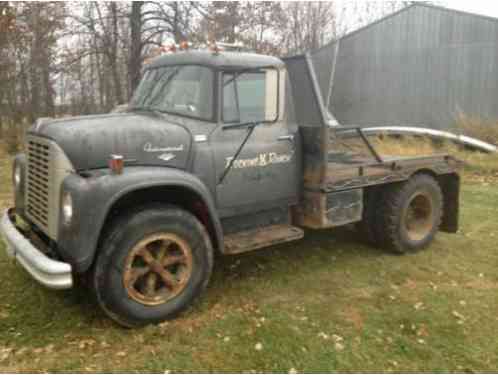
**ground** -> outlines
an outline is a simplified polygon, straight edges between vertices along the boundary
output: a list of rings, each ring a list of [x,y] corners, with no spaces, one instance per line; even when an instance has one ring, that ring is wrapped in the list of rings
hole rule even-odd
[[[6,256],[0,244],[0,358],[0,372],[285,372],[498,372],[498,297],[498,254],[496,247],[498,236],[498,184],[486,164],[497,166],[485,158],[485,162],[470,165],[465,173],[461,202],[461,229],[456,235],[439,233],[431,248],[414,255],[398,256],[364,245],[353,230],[347,229],[307,231],[304,240],[243,255],[217,259],[211,285],[198,303],[181,317],[169,323],[132,330],[121,328],[105,317],[85,290],[57,292],[43,289]],[[0,189],[0,206],[6,206],[11,199],[9,159],[3,155],[0,170],[4,184]]]

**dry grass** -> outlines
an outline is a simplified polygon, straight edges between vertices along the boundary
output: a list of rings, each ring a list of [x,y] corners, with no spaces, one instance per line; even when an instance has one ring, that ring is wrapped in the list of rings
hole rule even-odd
[[[11,172],[12,158],[6,150],[8,148],[4,141],[0,140],[0,179],[2,186],[0,189],[0,211],[5,208],[6,208],[12,204],[12,193]]]
[[[468,116],[463,114],[460,114],[456,121],[456,128],[458,132],[468,136],[473,137],[486,142],[496,145],[498,145],[498,122],[494,121],[484,120],[480,118]]]

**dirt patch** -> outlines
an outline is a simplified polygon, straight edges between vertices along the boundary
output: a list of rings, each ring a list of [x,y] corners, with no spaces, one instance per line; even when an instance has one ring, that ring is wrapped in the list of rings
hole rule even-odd
[[[348,306],[346,310],[343,313],[346,321],[350,322],[355,328],[356,330],[361,331],[363,328],[364,324],[364,320],[360,310],[352,306]]]
[[[465,284],[464,283],[465,287],[473,289],[484,290],[493,290],[498,289],[498,282],[493,281],[484,279],[485,278],[481,278],[469,282]]]

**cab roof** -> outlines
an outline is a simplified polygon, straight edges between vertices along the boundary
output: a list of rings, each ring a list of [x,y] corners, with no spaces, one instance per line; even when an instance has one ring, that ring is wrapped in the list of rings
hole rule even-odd
[[[222,70],[228,68],[232,69],[237,68],[243,69],[264,66],[268,66],[283,67],[285,64],[278,58],[270,56],[251,53],[231,52],[220,51],[218,54],[211,51],[197,50],[181,51],[173,53],[169,53],[153,59],[150,63],[145,66],[146,70],[163,66],[180,65],[199,65],[211,67]]]

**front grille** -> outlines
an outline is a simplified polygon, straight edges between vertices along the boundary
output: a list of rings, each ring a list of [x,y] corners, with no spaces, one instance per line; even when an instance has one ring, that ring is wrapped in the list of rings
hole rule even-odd
[[[25,198],[25,211],[27,218],[49,237],[54,240],[57,240],[59,217],[59,202],[62,183],[69,174],[74,172],[74,168],[62,149],[56,142],[42,137],[27,134],[26,141],[27,164],[26,173]]]
[[[46,141],[42,141],[31,139],[27,143],[27,156],[28,162],[26,186],[26,209],[27,213],[45,232],[49,232],[49,220],[50,194],[51,158],[51,151],[50,144]]]

